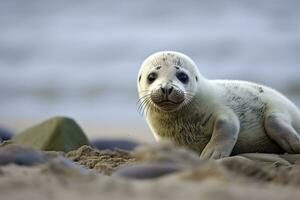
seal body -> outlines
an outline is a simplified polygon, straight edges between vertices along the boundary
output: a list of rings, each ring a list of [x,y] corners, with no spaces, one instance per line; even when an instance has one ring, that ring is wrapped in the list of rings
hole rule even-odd
[[[266,153],[300,153],[300,139],[298,134],[300,131],[300,113],[297,107],[283,95],[271,88],[261,85],[244,81],[224,80],[208,80],[201,75],[195,63],[185,55],[177,52],[159,52],[146,59],[141,68],[138,80],[138,87],[141,105],[145,111],[146,119],[151,130],[158,141],[166,137],[179,145],[185,146],[197,152],[203,159],[211,158],[216,159],[236,154],[257,152]]]

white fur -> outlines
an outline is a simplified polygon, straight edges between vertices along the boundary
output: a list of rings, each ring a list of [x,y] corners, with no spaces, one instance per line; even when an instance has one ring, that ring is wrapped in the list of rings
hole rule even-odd
[[[235,147],[238,151],[247,152],[247,145],[261,145],[272,145],[264,130],[271,127],[262,127],[266,124],[263,120],[269,116],[276,114],[280,116],[280,120],[290,128],[285,140],[290,141],[292,137],[297,133],[293,129],[300,133],[300,113],[297,107],[283,95],[275,90],[269,87],[245,81],[227,80],[208,80],[201,75],[195,63],[188,57],[181,53],[168,51],[166,52],[158,52],[148,57],[143,63],[138,75],[142,77],[140,81],[138,77],[138,89],[140,98],[149,93],[155,88],[167,81],[172,80],[181,90],[191,92],[196,100],[193,110],[189,110],[191,117],[201,114],[205,114],[214,113],[213,117],[213,121],[207,124],[210,136],[216,132],[216,123],[219,121],[225,122],[226,127],[238,128],[238,141]],[[230,154],[233,147],[226,147],[219,148],[219,145],[211,141],[202,152],[203,157],[212,157],[217,158],[227,156]],[[157,141],[161,139],[161,134],[158,130],[166,132],[169,130],[164,130],[165,126],[156,118],[161,116],[150,112],[145,116],[148,124]],[[172,66],[179,61],[181,62],[181,69],[187,73],[190,78],[189,84],[183,84],[174,76],[176,69]],[[146,78],[149,73],[159,65],[163,66],[156,81],[149,85]],[[269,152],[268,147],[257,147],[257,149],[265,149]],[[275,139],[282,137],[275,134]],[[256,151],[254,146],[250,151]],[[185,111],[181,111],[181,115],[183,115]],[[275,148],[270,148],[271,151]],[[229,151],[225,153],[222,151]]]

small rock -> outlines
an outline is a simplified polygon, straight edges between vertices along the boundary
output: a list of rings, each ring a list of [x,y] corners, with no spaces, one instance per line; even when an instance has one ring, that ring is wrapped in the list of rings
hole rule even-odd
[[[127,166],[123,167],[116,171],[114,175],[120,176],[133,179],[151,179],[156,178],[180,171],[182,170],[179,166],[175,165],[172,163],[161,163],[163,164],[156,163],[158,164],[152,163],[148,163],[150,164],[138,164],[130,166]]]
[[[52,153],[42,152],[13,144],[8,145],[0,148],[0,166],[3,165],[13,164],[23,166],[44,165],[44,172],[49,171],[54,172],[57,174],[69,175],[70,176],[81,174],[92,174],[90,170],[83,167],[73,162],[69,159],[61,155]]]
[[[13,135],[14,134],[10,131],[2,128],[0,128],[0,144],[2,140],[3,141],[4,141],[12,139]]]
[[[15,145],[11,145],[0,148],[0,165],[14,164],[19,165],[23,165],[28,166],[40,164],[47,162],[49,159],[49,157],[45,155],[38,151],[22,147]]]
[[[116,139],[98,139],[96,140],[92,140],[91,143],[92,146],[100,150],[106,150],[104,149],[114,150],[119,149],[131,151],[135,149],[139,144],[136,142],[128,140]]]
[[[90,144],[86,136],[82,130],[77,123],[73,120],[69,118],[63,117],[56,117],[48,120],[30,128],[16,135],[13,139],[16,143],[29,147],[40,150],[51,151],[61,151],[68,152],[72,150],[76,149],[84,145]]]

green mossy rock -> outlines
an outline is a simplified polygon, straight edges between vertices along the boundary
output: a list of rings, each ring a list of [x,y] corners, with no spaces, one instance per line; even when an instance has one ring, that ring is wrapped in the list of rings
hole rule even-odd
[[[16,143],[25,146],[40,150],[49,151],[61,151],[68,152],[76,149],[84,145],[89,145],[89,141],[84,133],[77,123],[73,120],[69,118],[65,117],[56,117],[48,120],[30,128],[16,135],[13,139]]]

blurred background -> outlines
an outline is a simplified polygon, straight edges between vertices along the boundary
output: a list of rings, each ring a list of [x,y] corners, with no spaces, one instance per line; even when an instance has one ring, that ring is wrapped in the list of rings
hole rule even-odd
[[[74,118],[90,137],[116,137],[136,139],[142,141],[152,141],[153,137],[143,118],[137,111],[136,77],[141,64],[146,57],[155,51],[166,50],[180,51],[190,56],[197,64],[203,75],[212,79],[241,79],[266,84],[279,90],[300,106],[300,0],[234,0],[230,1],[218,0],[189,0],[185,1],[175,0],[170,1],[154,0],[111,1],[89,0],[84,1],[74,0],[53,0],[49,1],[27,0],[0,0],[0,126],[17,132],[53,116],[64,115]]]

